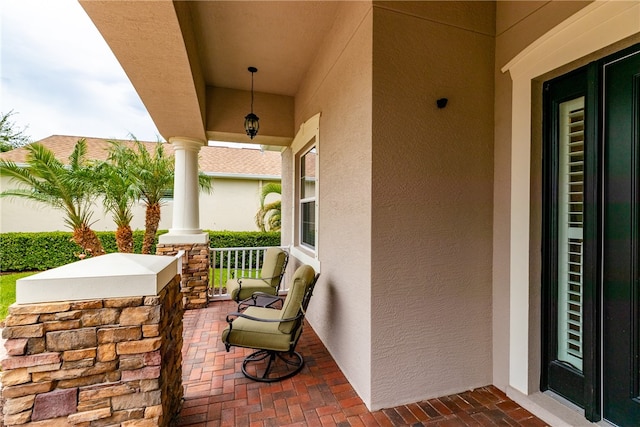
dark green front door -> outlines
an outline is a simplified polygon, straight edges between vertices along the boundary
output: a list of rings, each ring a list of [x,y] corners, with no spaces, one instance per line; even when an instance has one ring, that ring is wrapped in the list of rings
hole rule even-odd
[[[639,283],[640,271],[639,256],[640,148],[639,139],[640,117],[640,52],[604,65],[604,140],[603,151],[604,163],[602,276],[603,280],[603,410],[604,418],[620,426],[640,426],[639,352],[640,340]]]
[[[585,416],[592,421],[603,419],[620,426],[640,426],[640,117],[640,46],[635,46],[545,84],[544,144],[543,289],[543,359],[541,389],[554,391],[585,409]]]

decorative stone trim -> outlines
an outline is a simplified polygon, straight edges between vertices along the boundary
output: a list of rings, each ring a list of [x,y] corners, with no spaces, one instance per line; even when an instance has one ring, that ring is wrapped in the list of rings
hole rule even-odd
[[[179,251],[183,250],[184,254],[182,258],[182,271],[181,290],[183,297],[183,304],[185,309],[195,309],[206,308],[208,301],[207,291],[209,284],[209,261],[210,255],[208,243],[189,243],[185,244],[167,243],[158,243],[156,246],[156,255],[162,255],[175,256]]]
[[[128,425],[169,426],[172,417],[179,413],[183,394],[182,379],[182,328],[183,308],[179,282],[181,277],[177,275],[157,295],[134,297],[14,305],[10,306],[3,334],[8,357],[1,361],[4,405],[4,425],[8,427],[29,424],[37,425],[94,427],[119,424],[126,421]]]

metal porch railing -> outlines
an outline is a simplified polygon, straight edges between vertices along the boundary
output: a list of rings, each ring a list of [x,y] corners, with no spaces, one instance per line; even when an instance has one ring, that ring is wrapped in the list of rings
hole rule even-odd
[[[209,299],[230,299],[225,286],[227,280],[232,278],[247,277],[259,277],[265,251],[270,247],[241,247],[237,248],[210,248],[210,273],[208,293]],[[284,277],[280,287],[281,292],[286,291],[287,288]]]

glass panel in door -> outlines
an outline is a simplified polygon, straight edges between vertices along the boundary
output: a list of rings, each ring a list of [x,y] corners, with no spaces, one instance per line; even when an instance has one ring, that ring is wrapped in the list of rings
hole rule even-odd
[[[558,349],[557,359],[572,366],[582,372],[583,351],[582,328],[583,313],[582,309],[583,295],[583,251],[584,163],[584,96],[559,104],[559,150],[558,193],[558,321],[557,325]]]

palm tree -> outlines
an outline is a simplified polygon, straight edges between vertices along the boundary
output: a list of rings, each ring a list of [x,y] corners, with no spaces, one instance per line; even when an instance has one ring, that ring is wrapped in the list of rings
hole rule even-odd
[[[270,231],[279,231],[281,228],[281,200],[279,200],[265,204],[266,199],[268,195],[273,194],[281,195],[281,183],[271,182],[262,187],[260,202],[260,208],[255,217],[257,226],[262,231],[267,231],[267,226]]]
[[[144,144],[133,137],[134,147],[132,148],[120,142],[112,142],[109,158],[112,163],[120,165],[126,165],[131,181],[131,189],[136,200],[142,200],[145,205],[145,233],[143,239],[142,254],[149,254],[154,243],[161,216],[162,199],[172,188],[174,177],[174,162],[172,157],[165,155],[164,145],[158,141],[151,153]]]
[[[145,218],[145,231],[142,250],[142,254],[149,254],[154,243],[161,217],[161,208],[164,198],[173,193],[174,173],[174,160],[172,156],[166,156],[163,143],[157,142],[152,150],[148,150],[145,145],[133,137],[134,149],[118,142],[112,145],[110,157],[112,161],[126,166],[132,178],[132,188],[136,199],[143,201],[146,207]],[[209,192],[211,188],[211,179],[200,172],[199,177],[199,183],[201,190]]]
[[[10,161],[0,160],[0,175],[9,177],[11,181],[21,184],[18,188],[3,191],[0,196],[5,197],[19,197],[46,204],[54,208],[65,212],[65,222],[73,231],[73,241],[79,245],[86,254],[93,256],[101,255],[105,253],[102,245],[96,234],[90,227],[90,221],[92,214],[91,206],[96,197],[96,191],[92,184],[92,173],[86,158],[87,147],[85,139],[80,139],[76,144],[66,166],[56,158],[52,151],[40,144],[35,143],[24,147],[28,152],[26,160],[27,167],[21,167]]]
[[[133,217],[132,208],[136,195],[133,185],[133,179],[129,169],[126,164],[122,164],[121,159],[110,154],[107,161],[95,164],[95,183],[103,197],[103,201],[105,212],[111,212],[113,220],[117,227],[115,235],[117,247],[119,252],[128,253],[133,253],[133,234],[130,224]],[[110,141],[112,145],[118,142]]]

